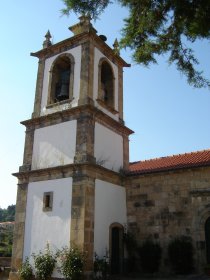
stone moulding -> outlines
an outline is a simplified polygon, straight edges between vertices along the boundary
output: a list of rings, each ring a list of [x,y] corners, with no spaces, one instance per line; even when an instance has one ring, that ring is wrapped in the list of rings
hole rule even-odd
[[[119,173],[112,170],[110,170],[104,167],[97,164],[91,163],[79,163],[77,164],[69,164],[61,166],[49,167],[49,168],[26,171],[24,171],[11,174],[16,177],[22,182],[26,183],[45,180],[51,180],[55,179],[73,177],[75,178],[87,176],[85,177],[92,177],[96,179],[105,180],[114,184],[116,184],[121,185],[124,179],[124,177]]]
[[[105,56],[111,57],[112,60],[118,62],[116,63],[120,65],[123,67],[130,67],[131,65],[125,62],[119,55],[115,54],[111,48],[103,41],[102,42],[101,38],[91,31],[87,32],[82,33],[69,38],[55,44],[36,52],[32,52],[31,55],[40,59],[45,59],[51,57],[55,55],[73,48],[74,47],[81,45],[82,42],[85,41],[89,40],[94,41],[94,42],[99,49],[105,54]]]
[[[64,121],[75,120],[82,116],[88,114],[91,118],[91,116],[96,119],[94,120],[102,123],[110,128],[114,129],[119,132],[120,132],[124,135],[129,135],[135,132],[125,126],[119,122],[113,119],[94,106],[90,104],[87,105],[83,105],[69,109],[60,111],[58,112],[54,112],[50,114],[22,121],[21,124],[27,127],[28,128],[33,128],[32,127],[36,129],[38,128],[63,122]]]

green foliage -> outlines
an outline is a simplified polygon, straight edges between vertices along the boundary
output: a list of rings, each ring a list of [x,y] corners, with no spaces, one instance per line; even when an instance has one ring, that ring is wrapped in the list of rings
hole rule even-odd
[[[29,262],[29,259],[27,258],[26,257],[25,262],[23,262],[19,270],[18,271],[19,277],[20,275],[20,280],[31,280],[32,276],[33,276],[33,272],[32,267]]]
[[[96,254],[95,253],[94,266],[94,272],[95,278],[93,279],[107,279],[108,274],[109,270],[109,265],[108,258],[109,257],[105,256],[102,258],[98,258],[100,257]]]
[[[159,244],[154,242],[151,240],[146,240],[139,248],[139,253],[141,264],[141,265],[143,272],[149,273],[153,273],[158,272],[161,259],[161,255],[162,251],[160,246]]]
[[[13,229],[11,228],[3,228],[1,229],[0,240],[0,257],[11,257],[12,253],[13,234]]]
[[[50,251],[49,246],[47,243],[47,247],[44,253],[41,252],[41,251],[36,255],[37,254],[33,254],[35,269],[35,273],[36,277],[40,280],[45,280],[49,279],[52,274],[55,267],[56,261],[56,256]]]
[[[190,237],[182,236],[171,240],[168,246],[168,254],[171,265],[175,272],[179,274],[188,274],[192,272],[193,268],[193,248],[192,241]]]
[[[126,261],[126,270],[129,274],[129,272],[133,272],[137,270],[137,259],[136,257],[138,245],[136,240],[134,236],[131,232],[126,232],[128,233],[124,233],[124,242],[128,255],[128,257]]]
[[[4,209],[0,208],[0,222],[14,221],[15,219],[15,205],[11,205],[6,209]]]
[[[99,14],[103,13],[102,12],[108,5],[111,1],[109,0],[99,0],[89,1],[67,0],[63,0],[63,1],[66,6],[66,8],[62,9],[62,13],[65,14],[69,15],[69,13],[72,9],[75,13],[82,14],[88,14],[93,18],[97,18]]]
[[[129,16],[124,20],[125,24],[122,30],[122,38],[120,44],[122,48],[128,47],[133,50],[133,57],[134,61],[145,66],[148,66],[153,63],[157,63],[157,56],[167,54],[169,64],[174,63],[179,71],[186,76],[189,84],[197,88],[204,87],[210,88],[210,81],[205,79],[201,71],[196,70],[196,65],[199,63],[194,54],[192,47],[193,43],[199,39],[210,39],[210,9],[209,0],[185,0],[181,1],[165,0],[116,0],[120,5],[126,7],[129,11]],[[112,1],[108,0],[62,0],[66,8],[61,11],[66,15],[72,10],[77,13],[87,14],[96,19],[101,13]]]
[[[74,246],[74,247],[71,248],[65,247],[61,250],[58,252],[59,260],[60,265],[59,270],[64,277],[68,280],[78,280],[82,278],[84,268],[85,260],[85,256],[83,252],[78,248]]]

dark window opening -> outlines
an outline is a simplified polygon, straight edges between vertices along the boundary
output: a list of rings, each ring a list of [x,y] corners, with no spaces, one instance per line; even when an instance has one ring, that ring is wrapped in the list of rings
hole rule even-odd
[[[111,66],[105,61],[103,61],[101,67],[100,88],[101,94],[100,92],[101,100],[108,106],[114,108],[114,78]]]
[[[43,198],[43,211],[52,211],[53,201],[53,192],[45,192]]]
[[[59,102],[70,99],[70,95],[71,79],[71,62],[69,57],[67,56],[60,56],[56,61],[54,66],[53,66],[51,78],[51,87],[50,98],[49,103],[54,103]]]
[[[206,220],[205,227],[205,231],[206,247],[206,255],[207,263],[210,264],[210,217]]]

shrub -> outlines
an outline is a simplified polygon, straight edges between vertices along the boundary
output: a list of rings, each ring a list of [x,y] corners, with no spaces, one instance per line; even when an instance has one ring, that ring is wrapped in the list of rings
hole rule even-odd
[[[141,265],[143,272],[149,273],[153,273],[158,272],[161,259],[161,255],[162,251],[160,245],[157,243],[155,243],[151,240],[146,240],[139,248],[139,254],[141,262]]]
[[[47,280],[52,274],[55,267],[56,262],[56,258],[53,253],[49,250],[49,245],[47,245],[47,247],[44,253],[40,252],[36,255],[37,254],[33,254],[35,269],[35,273],[36,277],[40,280]]]
[[[58,252],[59,259],[60,265],[59,270],[64,277],[68,280],[78,280],[82,278],[84,268],[85,260],[85,256],[84,254],[79,248],[75,247],[71,248],[65,247],[63,249]]]
[[[29,260],[27,257],[24,262],[22,264],[19,270],[18,269],[18,273],[19,275],[21,280],[30,280],[32,278],[33,274],[32,266],[30,265]]]
[[[107,279],[109,268],[109,264],[107,255],[102,258],[99,258],[97,254],[95,254],[94,265],[94,271],[95,279]]]
[[[190,237],[182,236],[176,238],[169,243],[168,248],[168,254],[170,262],[174,271],[179,274],[188,274],[192,272],[193,268],[193,250],[192,241]]]

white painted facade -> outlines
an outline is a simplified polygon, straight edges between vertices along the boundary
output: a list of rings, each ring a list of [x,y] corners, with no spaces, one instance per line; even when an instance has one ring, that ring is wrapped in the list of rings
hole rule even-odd
[[[61,165],[69,164],[73,163],[74,158],[75,154],[76,144],[76,130],[77,124],[76,119],[72,121],[64,122],[59,124],[37,129],[35,130],[34,139],[33,151],[32,164],[32,169],[46,168]]]
[[[70,105],[72,106],[70,107],[74,107],[78,105],[79,94],[80,90],[80,81],[81,61],[81,46],[78,46],[66,52],[63,52],[59,54],[49,58],[45,60],[45,66],[43,84],[42,94],[41,109],[41,115],[44,115],[58,111],[68,109],[69,103],[67,106],[66,104],[60,105],[50,108],[46,108],[47,104],[48,93],[49,83],[50,71],[52,64],[58,56],[62,55],[66,53],[70,53],[74,58],[75,62],[74,67],[74,71],[73,92],[73,100]]]
[[[107,168],[117,172],[123,167],[123,137],[109,129],[98,123],[96,123],[95,126],[95,138],[94,155],[98,164],[102,165]]]
[[[95,185],[95,218],[94,225],[95,225],[94,232],[94,252],[96,252],[99,257],[103,257],[109,248],[109,229],[111,224],[115,223],[119,223],[124,226],[127,222],[126,209],[126,193],[125,188],[118,185],[116,185],[100,180],[96,180]]]
[[[46,247],[46,244],[49,243],[51,250],[55,251],[65,246],[68,246],[70,241],[71,219],[71,208],[72,186],[72,178],[65,178],[59,179],[46,181],[42,181],[29,183],[28,188],[27,202],[26,209],[25,231],[24,244],[24,257],[30,257],[32,263],[33,259],[31,256],[32,253],[37,253],[41,250],[43,252]],[[44,192],[53,192],[53,200],[52,211],[47,212],[43,211],[43,200]],[[54,276],[56,276],[58,272],[54,272]]]
[[[93,93],[93,99],[95,102],[95,106],[99,108],[102,111],[111,117],[116,120],[119,120],[119,114],[114,114],[107,110],[103,107],[97,102],[99,89],[98,88],[99,81],[98,80],[98,76],[99,62],[101,58],[106,58],[108,61],[108,58],[103,55],[96,47],[94,50],[94,74]],[[118,110],[118,69],[116,65],[114,64],[109,60],[110,63],[112,67],[114,75],[115,80],[114,78],[115,83],[114,88],[115,97],[114,99],[115,101],[114,108],[117,112]]]

